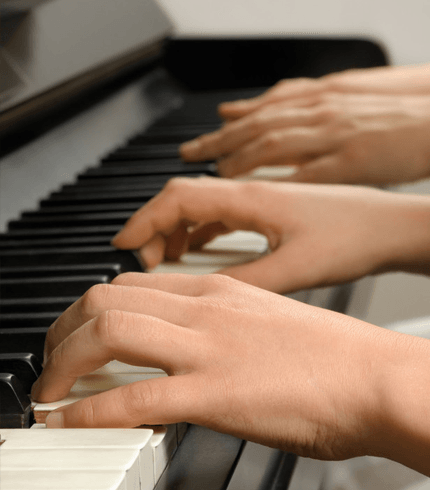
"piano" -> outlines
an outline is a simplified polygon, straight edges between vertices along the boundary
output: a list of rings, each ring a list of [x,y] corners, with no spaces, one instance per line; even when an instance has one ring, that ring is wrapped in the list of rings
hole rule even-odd
[[[0,0],[0,13],[7,27],[0,44],[0,388],[0,485],[2,489],[38,488],[111,489],[192,489],[219,490],[299,488],[304,474],[308,476],[307,488],[318,488],[318,482],[309,482],[309,461],[197,426],[146,427],[126,430],[112,429],[48,430],[35,421],[28,392],[41,371],[44,337],[51,322],[92,285],[107,282],[123,271],[144,271],[144,267],[132,252],[114,250],[108,243],[124,222],[137,209],[158,192],[169,178],[179,175],[216,175],[215,163],[183,164],[177,157],[177,144],[220,126],[215,110],[218,102],[256,95],[283,77],[316,76],[353,67],[383,66],[388,61],[380,46],[365,39],[293,38],[172,38],[172,24],[155,2],[128,1],[126,6],[114,9],[115,2],[103,0],[82,1],[52,0]],[[261,237],[238,233],[200,253],[188,256],[179,264],[163,264],[159,270],[179,270],[192,273],[211,272],[225,262],[251,260],[265,249]],[[292,297],[319,306],[345,312],[353,285],[298,292]],[[137,375],[125,366],[109,366],[96,377]],[[69,41],[79,36],[87,40],[87,50]],[[36,26],[41,27],[30,50],[28,40]],[[156,376],[164,374],[147,369],[138,376]],[[76,26],[86,27],[82,36]],[[83,19],[74,24],[70,19]]]

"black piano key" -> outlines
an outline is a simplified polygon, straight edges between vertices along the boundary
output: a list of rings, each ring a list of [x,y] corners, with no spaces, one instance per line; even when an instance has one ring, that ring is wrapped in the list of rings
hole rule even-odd
[[[176,176],[180,176],[184,174],[197,173],[212,175],[216,175],[216,165],[213,163],[166,163],[162,166],[151,164],[147,164],[147,162],[140,160],[138,153],[129,154],[125,154],[123,159],[111,157],[113,158],[103,160],[102,166],[88,169],[78,177],[79,181],[95,176],[99,176],[115,178],[122,175],[137,176],[165,174],[176,174]]]
[[[57,238],[30,239],[27,237],[20,237],[5,239],[0,239],[0,250],[14,249],[19,248],[46,248],[53,247],[51,248],[90,246],[102,246],[109,245],[113,235],[101,235],[99,236],[88,236],[60,238],[56,237]]]
[[[13,329],[40,328],[38,327],[48,327],[64,312],[60,310],[56,312],[28,313],[0,313],[0,326],[2,330]]]
[[[96,187],[100,189],[105,188],[119,189],[123,186],[146,186],[154,188],[160,188],[165,185],[167,181],[177,176],[177,174],[170,172],[156,175],[128,176],[118,176],[114,179],[102,176],[93,176],[90,178],[83,179],[79,181],[79,186],[86,187]],[[204,174],[200,172],[192,172],[192,166],[190,163],[190,170],[181,175],[185,177],[196,177]]]
[[[36,213],[29,217],[11,221],[8,224],[9,230],[35,228],[60,227],[76,227],[80,226],[84,227],[91,226],[122,225],[132,216],[133,212],[132,211],[124,212],[98,213],[78,213],[67,215],[62,215],[58,216],[52,215],[50,216],[40,215]]]
[[[41,363],[43,360],[43,354],[45,339],[49,326],[39,327],[10,328],[8,329],[2,328],[0,324],[0,353],[20,352],[18,351],[33,353]]]
[[[134,137],[130,139],[127,143],[127,147],[131,147],[137,145],[158,144],[171,143],[175,143],[178,145],[182,143],[195,138],[201,135],[202,131],[200,129],[196,131],[188,130],[190,131],[182,131],[178,127],[178,131],[173,133],[168,131],[161,131],[152,133],[145,133]]]
[[[27,297],[11,299],[0,299],[0,314],[19,313],[40,313],[64,311],[71,305],[79,299],[79,296],[71,296],[67,297],[45,297],[27,298]]]
[[[170,143],[163,144],[155,144],[139,145],[139,154],[141,159],[166,159],[170,158],[174,159],[179,157],[178,150],[178,144]],[[128,151],[133,152],[133,150],[125,148],[117,150],[114,154],[118,154],[125,153]],[[137,148],[137,145],[134,146]]]
[[[5,279],[17,278],[46,277],[48,276],[53,277],[75,275],[104,275],[108,277],[110,281],[124,271],[120,264],[110,263],[112,264],[96,264],[72,265],[52,265],[25,267],[0,267],[0,278]]]
[[[0,372],[12,374],[16,376],[27,394],[31,393],[31,387],[40,375],[42,371],[42,365],[34,354],[30,353],[4,353],[0,355]]]
[[[110,202],[87,204],[83,205],[78,203],[65,205],[54,205],[42,207],[36,211],[25,211],[21,213],[21,217],[24,218],[30,217],[36,215],[51,215],[83,213],[98,213],[127,212],[134,212],[148,202],[145,200],[141,200],[137,202],[124,202],[114,203]]]
[[[180,135],[186,138],[193,138],[206,133],[215,131],[220,128],[220,123],[198,123],[194,121],[190,123],[171,124],[166,117],[156,122],[142,134],[135,137],[136,139],[140,136],[168,136],[170,135],[175,136]]]
[[[153,126],[143,133],[137,135],[130,139],[127,143],[128,146],[147,144],[176,143],[179,144],[190,140],[209,132],[217,131],[221,125],[213,125],[211,126],[207,126],[203,128],[198,126],[187,126],[157,127]]]
[[[161,144],[156,144],[136,145],[134,146],[139,148],[139,153],[142,159],[156,159],[179,158],[179,145],[176,143],[163,143]],[[120,148],[119,152],[123,151]],[[130,151],[134,151],[131,148]]]
[[[5,428],[28,428],[30,423],[31,402],[24,388],[16,376],[8,373],[0,373],[0,427]]]
[[[97,284],[109,282],[109,276],[69,276],[67,277],[55,277],[16,279],[2,279],[0,286],[0,299],[26,298],[45,297],[43,298],[63,296],[80,296],[93,286]]]
[[[114,193],[123,192],[129,192],[130,194],[141,193],[141,195],[150,192],[152,196],[159,192],[164,186],[167,180],[163,180],[162,182],[146,182],[141,180],[132,182],[123,183],[113,182],[109,180],[106,182],[102,182],[96,179],[95,181],[87,182],[83,186],[82,182],[78,184],[66,184],[61,187],[61,192],[64,194],[77,195]]]
[[[59,249],[25,249],[2,251],[0,253],[0,262],[7,263],[8,267],[19,267],[51,265],[68,265],[73,264],[82,265],[96,263],[105,264],[107,263],[120,264],[124,272],[138,272],[142,271],[142,267],[139,261],[132,251],[124,250],[118,250],[111,246],[69,248]]]
[[[153,190],[137,191],[132,192],[129,190],[124,191],[102,192],[86,192],[84,193],[79,191],[75,192],[71,190],[64,192],[55,192],[50,194],[49,198],[40,201],[40,207],[44,209],[49,207],[73,205],[78,206],[84,206],[94,204],[109,204],[113,205],[120,204],[125,204],[129,202],[136,203],[140,202],[145,203],[155,195],[158,191]]]
[[[7,234],[10,237],[14,239],[20,239],[25,237],[32,238],[59,238],[80,236],[83,237],[88,237],[104,235],[110,235],[113,237],[122,227],[122,225],[96,225],[98,226],[79,227],[60,227],[44,228],[10,229]]]
[[[163,118],[156,122],[143,133],[142,134],[150,136],[153,135],[163,135],[167,134],[168,135],[185,134],[189,135],[193,134],[197,134],[197,135],[215,131],[220,128],[220,122],[214,123],[201,122],[197,122],[196,120],[191,123],[171,124],[168,120],[168,118]]]

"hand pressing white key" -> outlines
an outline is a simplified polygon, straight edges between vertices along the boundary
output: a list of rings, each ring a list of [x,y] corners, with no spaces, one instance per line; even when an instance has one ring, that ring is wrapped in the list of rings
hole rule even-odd
[[[62,408],[48,416],[47,427],[132,427],[144,424],[167,424],[185,421],[313,458],[342,459],[367,454],[382,456],[401,462],[430,475],[430,413],[427,388],[430,383],[430,341],[385,330],[345,316],[306,305],[220,275],[207,276],[128,274],[120,278],[121,286],[113,287],[110,298],[116,300],[107,306],[103,289],[92,297],[94,315],[90,318],[81,311],[83,303],[78,301],[64,313],[57,324],[73,330],[60,343],[52,343],[44,370],[33,390],[33,398],[43,402],[59,399],[67,395],[76,378],[93,371],[113,359],[132,364],[162,368],[170,377],[143,381],[114,389]],[[133,296],[141,301],[128,301]]]
[[[219,272],[274,292],[288,292],[316,286],[323,286],[349,281],[368,274],[388,270],[411,270],[428,273],[428,225],[430,200],[426,197],[399,195],[369,188],[262,182],[238,182],[213,178],[185,179],[172,179],[163,191],[133,215],[113,241],[115,246],[126,249],[137,249],[148,267],[153,268],[165,258],[176,259],[190,247],[200,246],[218,234],[236,230],[252,230],[267,237],[271,252],[255,261],[225,268]]]

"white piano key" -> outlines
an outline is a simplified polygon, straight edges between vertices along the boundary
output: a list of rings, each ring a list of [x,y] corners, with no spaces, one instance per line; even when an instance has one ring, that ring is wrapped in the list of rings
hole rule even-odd
[[[60,452],[58,449],[10,449],[3,447],[1,453],[1,459],[2,469],[20,472],[35,470],[43,471],[47,472],[64,470],[65,471],[108,471],[123,472],[125,475],[125,490],[140,490],[139,451],[128,449],[116,449],[97,448],[97,450],[82,448],[62,448]]]
[[[124,472],[111,470],[105,471],[86,471],[80,470],[68,471],[60,470],[62,471],[52,470],[48,471],[42,470],[18,471],[1,468],[0,485],[1,490],[127,490]]]
[[[2,429],[1,434],[5,442],[3,447],[7,449],[55,449],[60,450],[64,448],[73,449],[86,449],[96,451],[101,448],[108,449],[124,449],[135,450],[139,452],[139,468],[141,484],[141,490],[152,490],[154,486],[154,470],[152,437],[154,432],[152,428],[124,429],[47,429],[44,424],[34,424],[31,429],[46,429],[25,431],[17,429]]]
[[[167,375],[162,370],[151,372],[139,372],[112,374],[91,374],[78,378],[67,397],[58,401],[50,403],[37,403],[33,405],[33,411],[35,418],[38,423],[44,423],[46,417],[49,412],[61,407],[78,401],[86,397],[95,395],[108,390],[134,382],[151,379]]]
[[[253,169],[251,172],[244,176],[236,178],[236,180],[267,180],[277,180],[285,178],[293,174],[297,171],[297,167],[293,166],[264,166]]]
[[[268,242],[266,237],[258,233],[246,231],[236,231],[231,233],[217,237],[209,243],[205,245],[201,251],[189,252],[182,255],[178,261],[166,262],[159,265],[150,272],[152,273],[182,273],[200,275],[214,273],[225,267],[250,262],[258,259],[268,251]]]
[[[108,363],[104,366],[96,370],[91,374],[111,374],[134,373],[145,373],[149,374],[153,373],[166,374],[163,370],[156,368],[137,366],[130,365],[119,361],[114,360]]]
[[[154,427],[154,433],[151,439],[151,444],[153,451],[154,477],[154,488],[163,472],[164,471],[177,448],[177,440],[176,425],[169,425],[167,426]]]

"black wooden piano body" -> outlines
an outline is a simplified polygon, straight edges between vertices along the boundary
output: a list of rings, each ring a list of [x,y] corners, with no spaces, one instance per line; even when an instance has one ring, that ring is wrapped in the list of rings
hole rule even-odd
[[[215,105],[224,100],[246,97],[259,93],[279,79],[300,76],[316,77],[334,71],[387,64],[386,57],[379,47],[369,41],[356,39],[272,39],[166,39],[158,53],[120,70],[116,73],[48,107],[44,105],[1,126],[0,169],[4,185],[27,174],[16,199],[27,205],[26,197],[40,185],[34,180],[33,171],[46,181],[44,172],[59,173],[49,195],[42,193],[39,204],[11,221],[0,236],[0,355],[0,371],[6,371],[0,378],[0,427],[32,425],[26,397],[28,385],[37,376],[43,348],[44,335],[51,322],[92,284],[109,281],[120,272],[141,269],[141,265],[131,252],[115,251],[109,244],[111,238],[130,214],[158,191],[171,176],[182,175],[215,174],[212,164],[185,165],[178,160],[176,148],[179,143],[218,126]],[[190,427],[181,445],[156,487],[162,489],[275,489],[288,488],[296,461],[295,456],[243,443],[238,439],[197,427]],[[345,312],[351,286],[298,293],[298,299]],[[81,155],[77,149],[91,146],[85,137],[89,132],[95,140],[112,140]],[[65,140],[65,148],[53,157],[47,142],[55,144]],[[52,160],[55,170],[36,167],[46,160]],[[33,353],[16,361],[13,353]],[[76,135],[64,134],[73,127]],[[12,214],[16,207],[1,212]],[[70,161],[79,159],[71,170]]]

